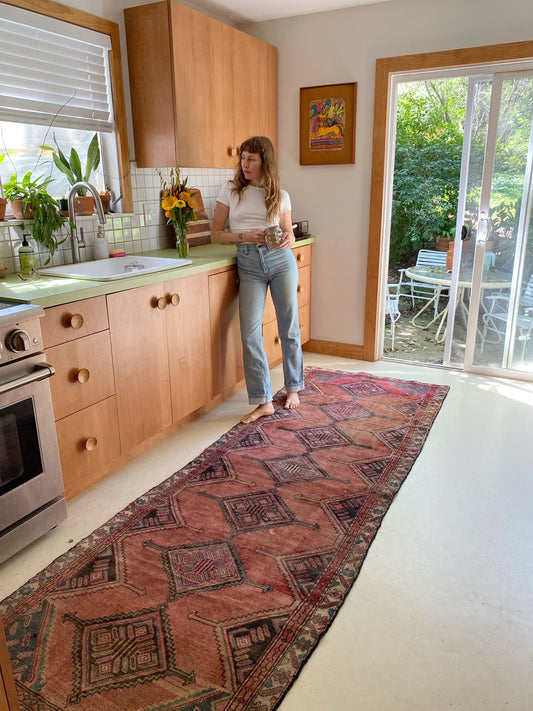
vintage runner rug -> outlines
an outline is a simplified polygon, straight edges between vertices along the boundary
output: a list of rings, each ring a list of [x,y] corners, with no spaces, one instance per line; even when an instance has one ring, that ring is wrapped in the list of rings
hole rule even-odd
[[[130,505],[0,603],[22,711],[60,711],[68,709],[107,711],[268,711],[275,709],[338,611],[357,576],[370,545],[391,502],[419,454],[448,389],[440,386],[308,367],[299,409],[288,411],[279,406],[272,417],[233,428],[192,462]]]

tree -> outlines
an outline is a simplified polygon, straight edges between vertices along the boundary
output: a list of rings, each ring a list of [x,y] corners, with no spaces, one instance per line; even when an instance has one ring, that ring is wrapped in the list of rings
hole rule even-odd
[[[397,109],[396,144],[390,239],[390,262],[396,267],[412,261],[412,257],[422,247],[434,247],[436,239],[442,236],[452,236],[455,231],[467,86],[467,80],[463,78],[446,79],[400,84]]]

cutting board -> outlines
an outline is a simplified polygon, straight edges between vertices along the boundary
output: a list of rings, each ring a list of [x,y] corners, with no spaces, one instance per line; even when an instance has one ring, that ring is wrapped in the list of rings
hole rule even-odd
[[[200,189],[196,188],[190,188],[191,195],[195,205],[195,211],[197,216],[197,220],[187,222],[187,240],[191,246],[202,244],[210,243],[210,225],[208,217],[205,211],[204,205]]]

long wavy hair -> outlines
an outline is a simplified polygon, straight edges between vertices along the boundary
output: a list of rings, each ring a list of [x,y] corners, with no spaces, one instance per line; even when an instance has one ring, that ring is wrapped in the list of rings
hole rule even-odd
[[[249,184],[243,173],[241,163],[241,158],[242,152],[255,153],[259,154],[262,160],[263,182],[263,187],[265,191],[265,202],[267,219],[270,223],[276,221],[279,217],[281,202],[281,192],[277,161],[272,143],[268,137],[260,136],[253,136],[244,141],[239,148],[239,160],[233,181],[234,185],[232,191],[238,193],[240,202],[244,190]]]

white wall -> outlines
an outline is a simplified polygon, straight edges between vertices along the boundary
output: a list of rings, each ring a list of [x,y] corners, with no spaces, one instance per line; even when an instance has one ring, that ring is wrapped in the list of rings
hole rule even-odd
[[[311,338],[361,345],[363,340],[372,143],[374,74],[376,58],[533,39],[531,0],[392,0],[386,3],[255,24],[242,28],[279,47],[279,156],[283,187],[291,193],[294,219],[308,219],[317,240],[314,248]],[[356,150],[355,164],[336,166],[299,166],[299,87],[351,81],[358,82]],[[143,0],[60,0],[64,3],[120,23],[124,69],[127,65],[122,8],[142,4]],[[130,118],[129,87],[126,80],[127,113]],[[131,123],[129,119],[130,142],[131,146]]]
[[[387,3],[256,24],[245,29],[278,47],[279,71],[279,152],[282,184],[291,194],[294,219],[309,219],[311,230],[317,239],[313,251],[311,338],[361,345],[363,340],[372,145],[374,73],[376,58],[533,39],[533,19],[531,0],[393,0]],[[355,165],[331,166],[299,166],[299,87],[347,82],[358,81]]]

